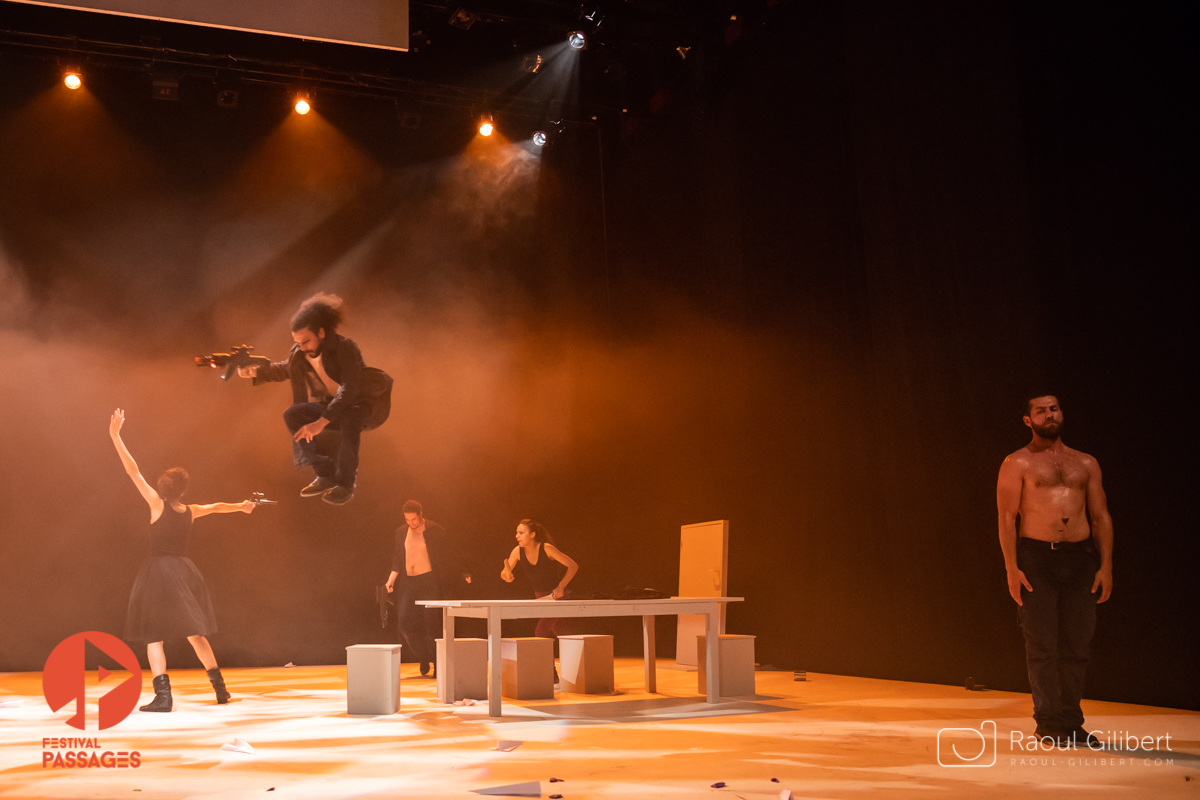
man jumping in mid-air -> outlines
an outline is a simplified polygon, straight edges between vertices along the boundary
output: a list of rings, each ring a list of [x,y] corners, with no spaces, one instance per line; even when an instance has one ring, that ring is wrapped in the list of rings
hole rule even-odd
[[[240,377],[254,378],[254,382],[291,380],[293,403],[284,413],[284,420],[293,437],[294,462],[297,467],[312,466],[317,477],[300,492],[303,497],[322,496],[325,502],[340,506],[352,499],[355,486],[361,432],[379,427],[389,416],[392,379],[381,370],[365,366],[360,350],[354,342],[338,334],[337,330],[344,318],[342,298],[320,292],[302,303],[291,321],[292,336],[295,343],[287,359],[261,367],[238,368]],[[341,438],[333,454],[320,453],[313,440],[327,428],[341,432]]]
[[[999,537],[1005,561],[1009,593],[1018,605],[1026,646],[1027,668],[1032,694],[1037,737],[1051,737],[1061,745],[1098,744],[1098,740],[1083,729],[1084,717],[1080,706],[1090,645],[1096,623],[1097,605],[1108,600],[1112,590],[1113,531],[1096,458],[1066,446],[1060,438],[1063,415],[1055,395],[1042,395],[1027,400],[1023,422],[1032,432],[1031,442],[1004,459],[998,478]]]

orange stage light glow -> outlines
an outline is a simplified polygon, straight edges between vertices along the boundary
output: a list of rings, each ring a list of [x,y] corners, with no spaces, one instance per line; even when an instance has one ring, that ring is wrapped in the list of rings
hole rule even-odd
[[[301,98],[297,99],[294,107],[296,112],[301,115],[305,115],[309,113],[311,109],[311,106],[308,100]]]
[[[486,122],[481,124],[479,130],[480,134],[484,136],[490,136],[493,132],[494,128],[492,123]]]
[[[64,83],[67,88],[73,90],[80,88],[82,84],[82,80],[78,74],[72,72],[66,74],[64,78]]]

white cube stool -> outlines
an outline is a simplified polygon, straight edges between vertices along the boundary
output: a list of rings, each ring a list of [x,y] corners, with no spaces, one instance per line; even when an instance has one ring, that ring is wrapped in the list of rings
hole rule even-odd
[[[564,635],[558,637],[559,641],[561,690],[565,692],[592,694],[611,694],[614,690],[613,635]]]
[[[718,641],[719,679],[718,696],[733,697],[754,695],[756,693],[754,648],[756,636],[751,635],[737,635],[721,634]],[[707,693],[707,681],[706,634],[697,636],[698,691],[702,694]]]
[[[488,689],[487,674],[488,646],[486,638],[455,638],[453,647],[454,667],[455,700],[469,699],[486,700]],[[444,666],[446,662],[445,641],[439,637],[436,641],[436,654],[437,696],[444,700],[446,696],[444,689]]]
[[[379,715],[394,714],[399,710],[401,701],[400,682],[401,645],[369,644],[347,646],[347,713],[353,715]]]
[[[554,699],[554,672],[553,639],[538,637],[502,638],[501,643],[502,677],[502,696],[520,700],[539,699]]]

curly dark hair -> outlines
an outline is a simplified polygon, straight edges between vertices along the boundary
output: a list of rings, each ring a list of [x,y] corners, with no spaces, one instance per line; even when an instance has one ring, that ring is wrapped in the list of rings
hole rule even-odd
[[[185,469],[177,467],[168,469],[157,481],[157,489],[160,496],[164,501],[171,501],[177,499],[183,495],[188,485],[190,477]]]
[[[322,328],[327,334],[334,332],[344,322],[343,300],[339,296],[323,292],[319,292],[303,302],[291,320],[291,331],[295,332],[306,328],[317,334]]]

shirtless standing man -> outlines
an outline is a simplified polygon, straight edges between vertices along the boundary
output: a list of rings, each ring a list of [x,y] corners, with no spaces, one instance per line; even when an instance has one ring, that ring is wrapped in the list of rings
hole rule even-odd
[[[1008,456],[1000,468],[997,487],[1000,541],[1006,567],[1009,593],[1018,605],[1026,646],[1028,674],[1032,692],[1037,736],[1052,736],[1058,744],[1099,743],[1083,729],[1084,718],[1080,707],[1090,643],[1096,626],[1096,604],[1108,601],[1112,590],[1112,555],[1113,533],[1097,459],[1064,445],[1060,438],[1063,416],[1055,395],[1043,395],[1027,400],[1024,424],[1032,430],[1031,443]]]
[[[441,611],[416,605],[417,600],[462,599],[465,583],[471,583],[471,574],[462,568],[450,536],[442,526],[423,517],[423,504],[410,499],[402,506],[406,524],[396,531],[392,570],[385,585],[388,592],[393,592],[396,581],[400,577],[400,596],[397,602],[397,620],[399,629],[420,666],[421,676],[428,676],[432,665],[436,660],[436,634],[440,632]]]

